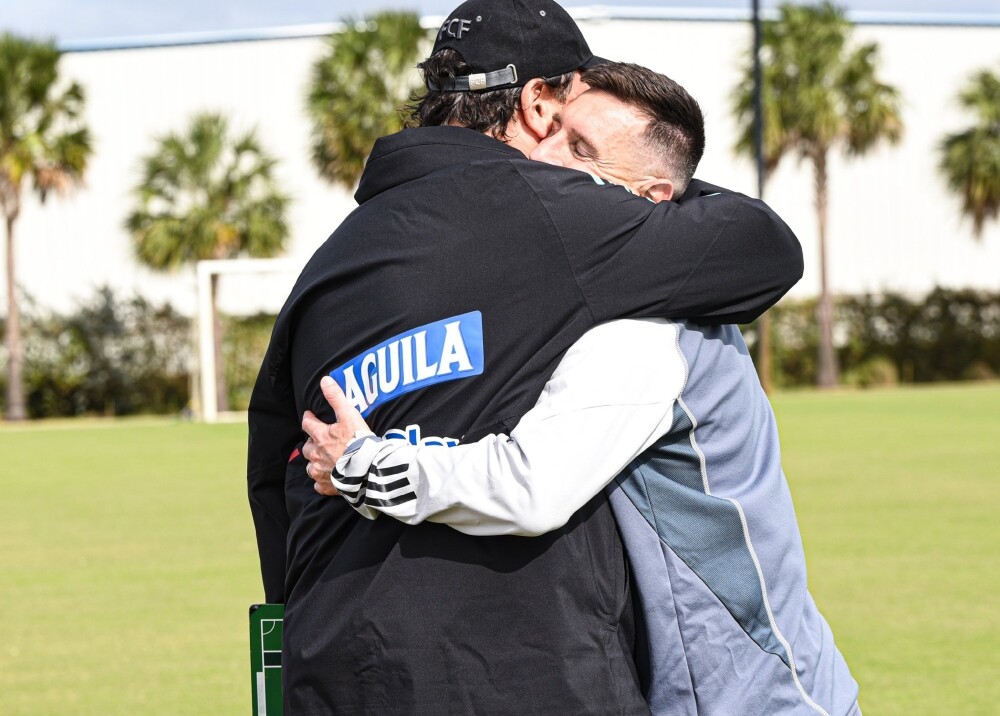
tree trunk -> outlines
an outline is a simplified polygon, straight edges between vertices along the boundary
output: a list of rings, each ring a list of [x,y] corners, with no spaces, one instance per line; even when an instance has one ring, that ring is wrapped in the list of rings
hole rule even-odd
[[[772,377],[773,373],[772,354],[771,318],[769,312],[765,312],[757,321],[758,335],[757,370],[761,385],[766,394],[771,394],[773,387]]]
[[[218,309],[218,290],[219,274],[213,273],[211,277],[211,290],[213,333],[215,361],[217,411],[224,412],[229,411],[228,394],[225,376],[225,368],[222,351],[222,327]]]
[[[761,386],[766,395],[770,395],[773,390],[773,372],[772,323],[769,311],[761,315],[757,321],[758,333],[758,339],[756,367]],[[764,200],[765,178],[765,169],[763,155],[762,135],[763,123],[759,110],[755,127],[756,132],[758,183],[758,198],[762,201]],[[760,80],[758,76],[758,91],[760,91]]]
[[[8,378],[6,394],[6,419],[10,421],[23,421],[27,418],[23,381],[23,349],[21,331],[19,306],[17,301],[14,241],[14,226],[16,212],[6,216],[6,233],[7,245],[6,260],[7,296],[6,343],[8,351]]]
[[[816,202],[819,238],[820,284],[820,296],[817,311],[819,334],[819,345],[817,383],[820,388],[832,388],[838,384],[838,368],[833,346],[833,309],[828,280],[827,222],[828,202],[827,151],[823,149],[818,151],[814,158]]]

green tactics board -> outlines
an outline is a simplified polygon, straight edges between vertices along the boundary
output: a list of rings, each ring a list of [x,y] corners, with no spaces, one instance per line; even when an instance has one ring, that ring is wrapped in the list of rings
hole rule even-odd
[[[282,604],[258,604],[250,607],[249,619],[250,623],[250,642],[251,680],[253,716],[282,716],[281,652],[283,616],[284,608]]]

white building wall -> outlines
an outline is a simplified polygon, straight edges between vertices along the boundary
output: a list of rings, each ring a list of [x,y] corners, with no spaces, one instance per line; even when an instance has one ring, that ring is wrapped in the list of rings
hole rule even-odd
[[[95,152],[85,188],[64,199],[54,198],[42,208],[30,197],[17,226],[18,275],[21,286],[42,305],[65,311],[105,282],[124,292],[137,291],[155,300],[170,300],[180,311],[194,313],[194,269],[165,276],[135,264],[123,222],[132,205],[130,192],[140,173],[140,157],[155,148],[154,137],[182,129],[195,112],[209,110],[227,113],[235,129],[256,127],[263,145],[280,159],[277,178],[292,199],[290,256],[301,265],[355,206],[349,192],[331,187],[319,178],[309,163],[309,125],[303,108],[311,64],[325,51],[323,38],[307,38],[68,53],[63,60],[63,75],[82,83],[87,91],[87,120],[94,137]],[[994,222],[977,242],[968,221],[960,218],[958,200],[948,195],[936,168],[941,135],[961,129],[972,119],[961,114],[954,96],[974,70],[1000,66],[1000,26],[976,27],[867,25],[858,27],[855,39],[880,43],[883,79],[902,90],[906,134],[901,144],[849,162],[836,155],[830,165],[830,270],[833,289],[845,293],[886,290],[921,293],[936,285],[1000,289],[1000,225]],[[734,158],[731,150],[736,133],[728,100],[752,32],[746,23],[728,22],[605,19],[580,21],[596,54],[643,64],[674,77],[698,98],[706,114],[708,145],[698,176],[750,194],[755,192],[755,172],[749,160]],[[807,261],[806,276],[791,295],[808,296],[818,292],[817,236],[810,168],[789,158],[770,179],[766,197],[802,239]],[[222,306],[229,311],[277,310],[295,276],[225,280]]]
[[[141,157],[155,150],[155,137],[184,129],[191,116],[202,111],[219,111],[228,116],[233,130],[256,128],[263,147],[280,159],[276,174],[281,189],[292,197],[289,220],[291,228],[290,256],[303,262],[356,205],[348,191],[336,189],[319,179],[309,163],[309,124],[304,113],[306,86],[312,62],[323,53],[324,41],[318,38],[75,53],[63,56],[63,74],[82,83],[87,90],[87,122],[93,134],[95,150],[84,189],[40,207],[33,199],[28,202],[17,228],[19,284],[40,303],[63,311],[104,283],[126,291],[136,291],[156,300],[169,300],[179,309],[192,315],[195,307],[195,280],[193,266],[169,275],[151,271],[133,261],[130,239],[122,224],[133,205],[131,192],[141,175]],[[295,277],[285,276],[276,281],[263,278],[234,278],[223,280],[223,308],[232,311],[279,308]],[[247,288],[233,290],[236,283]]]
[[[829,266],[832,289],[845,293],[890,290],[922,294],[936,285],[1000,290],[1000,223],[992,222],[978,242],[973,236],[971,222],[960,218],[960,201],[949,194],[937,168],[937,146],[945,133],[960,131],[972,120],[959,109],[954,97],[974,71],[987,66],[1000,72],[1000,27],[892,26],[858,26],[854,40],[880,44],[881,77],[901,90],[906,131],[898,146],[881,148],[864,157],[847,160],[837,151],[830,164]],[[745,23],[607,21],[583,26],[594,53],[606,57],[628,59],[666,73],[686,87],[700,102],[706,117],[707,148],[697,176],[753,195],[756,191],[756,173],[752,163],[731,153],[737,131],[730,109],[730,95],[753,34]],[[766,199],[798,234],[806,256],[806,275],[791,295],[811,296],[819,292],[817,232],[812,171],[807,164],[788,157],[768,179]]]

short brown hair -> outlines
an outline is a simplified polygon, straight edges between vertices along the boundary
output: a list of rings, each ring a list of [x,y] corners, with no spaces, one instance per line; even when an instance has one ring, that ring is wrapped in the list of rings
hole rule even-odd
[[[591,88],[606,92],[620,101],[637,110],[650,121],[643,137],[646,145],[670,173],[678,194],[686,189],[704,152],[705,143],[704,118],[699,105],[684,88],[668,77],[641,66],[629,63],[605,62],[583,72],[582,80]]]
[[[408,126],[435,126],[454,124],[481,132],[487,132],[500,141],[508,138],[506,131],[520,104],[521,86],[482,92],[428,90],[425,95],[412,97]],[[462,76],[469,73],[469,67],[458,53],[448,48],[437,52],[418,65],[424,76],[426,86],[429,81],[439,78]],[[543,80],[558,99],[565,100],[572,86],[573,72]]]

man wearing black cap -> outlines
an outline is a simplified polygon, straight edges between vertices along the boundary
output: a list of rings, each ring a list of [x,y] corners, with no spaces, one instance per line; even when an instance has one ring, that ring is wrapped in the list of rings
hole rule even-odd
[[[334,373],[377,433],[397,433],[414,443],[451,443],[511,429],[531,406],[566,348],[596,323],[623,316],[685,316],[720,322],[748,322],[772,304],[802,275],[801,251],[792,233],[765,205],[734,193],[700,196],[696,185],[684,204],[654,203],[576,172],[531,162],[525,156],[545,137],[573,82],[572,71],[594,60],[578,29],[562,8],[545,0],[464,3],[442,25],[432,56],[422,65],[429,90],[414,112],[421,127],[378,140],[355,196],[360,204],[306,265],[276,323],[251,402],[248,477],[267,600],[286,603],[283,661],[287,713],[646,713],[632,657],[634,626],[628,574],[616,525],[605,497],[593,498],[560,529],[538,538],[469,537],[439,525],[362,520],[345,502],[317,496],[299,452],[303,411],[333,419],[319,388],[320,376]]]

